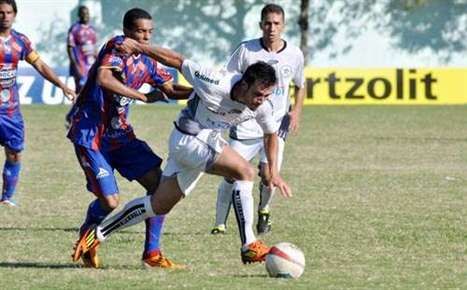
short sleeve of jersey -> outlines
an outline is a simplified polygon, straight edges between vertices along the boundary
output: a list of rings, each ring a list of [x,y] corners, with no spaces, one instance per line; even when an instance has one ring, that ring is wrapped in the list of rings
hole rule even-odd
[[[152,59],[151,64],[151,69],[150,73],[151,81],[150,85],[154,87],[162,85],[167,82],[173,80],[172,76],[168,71],[161,67],[154,61]]]
[[[247,57],[244,57],[245,47],[244,49],[244,45],[242,42],[232,54],[225,67],[225,69],[229,72],[243,73],[246,69],[244,66],[244,61]]]
[[[197,63],[191,60],[185,59],[182,65],[181,71],[186,80],[192,85],[196,93],[202,98],[205,94],[211,94],[214,89],[212,85],[218,85],[220,81],[220,78],[217,72],[207,67],[203,67]]]
[[[21,45],[21,50],[20,59],[24,60],[25,59],[32,53],[36,54],[32,45],[31,41],[26,36],[26,35],[18,33],[19,43],[17,44]],[[33,57],[36,59],[37,59],[35,56]]]
[[[255,119],[265,134],[270,134],[274,133],[278,130],[278,126],[277,122],[275,122],[273,115],[273,107],[272,102],[268,100],[268,101],[264,102],[257,110]]]
[[[123,55],[117,51],[114,47],[114,43],[113,40],[112,40],[107,43],[105,48],[101,57],[100,56],[101,60],[99,67],[112,69],[112,70],[121,71],[123,70],[125,63],[123,57]]]
[[[298,56],[299,55],[298,59],[297,68],[296,72],[293,78],[293,81],[295,85],[296,86],[303,89],[305,81],[304,74],[304,58],[303,53],[299,50]]]

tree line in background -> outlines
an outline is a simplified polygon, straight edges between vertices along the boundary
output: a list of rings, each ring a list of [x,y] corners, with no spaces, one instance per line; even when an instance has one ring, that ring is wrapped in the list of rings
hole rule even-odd
[[[287,24],[285,37],[299,43],[309,63],[318,52],[325,51],[329,60],[346,54],[350,51],[360,35],[370,28],[389,35],[392,41],[391,45],[409,53],[415,53],[424,49],[432,49],[447,62],[453,52],[467,50],[467,25],[464,17],[467,13],[467,0],[448,1],[440,0],[306,0],[294,1],[280,1],[286,11]],[[223,1],[211,0],[197,1],[193,0],[163,1],[141,0],[137,4],[132,0],[100,0],[102,23],[98,27],[100,37],[105,39],[121,30],[121,20],[125,11],[136,5],[147,10],[154,16],[155,24],[154,42],[174,49],[194,58],[203,55],[217,63],[222,63],[241,41],[247,38],[246,28],[251,27],[256,28],[259,21],[259,12],[265,1],[257,0],[227,0]],[[49,47],[56,47],[53,58],[59,63],[66,63],[65,44],[67,25],[58,21],[51,21],[50,26],[40,26],[42,38],[38,43],[38,50],[50,51]],[[336,43],[336,35],[341,35],[346,40],[346,44]],[[88,4],[91,0],[87,0],[82,2]]]

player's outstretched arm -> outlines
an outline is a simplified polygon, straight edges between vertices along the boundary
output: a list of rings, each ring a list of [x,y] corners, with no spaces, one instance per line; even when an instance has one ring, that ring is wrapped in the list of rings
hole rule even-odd
[[[175,84],[171,82],[167,82],[160,86],[160,90],[164,92],[168,97],[170,99],[177,100],[181,100],[188,99],[191,94],[194,90],[190,87],[184,86],[179,84]]]
[[[32,63],[31,64],[43,77],[61,89],[66,97],[72,101],[74,101],[76,97],[76,93],[71,89],[66,86],[58,77],[52,69],[44,62],[39,58]]]
[[[276,133],[272,133],[270,134],[264,134],[264,145],[268,162],[270,172],[269,177],[268,184],[270,188],[277,187],[280,189],[281,193],[284,197],[292,197],[292,191],[288,184],[283,180],[278,171],[277,161],[278,149],[278,137]]]
[[[99,67],[97,75],[97,81],[98,85],[112,93],[127,97],[133,99],[140,100],[144,102],[148,102],[148,98],[146,95],[139,92],[138,91],[126,86],[122,83],[113,75],[113,71],[109,68]]]
[[[167,82],[156,89],[144,95],[148,98],[148,102],[158,102],[156,101],[168,102],[170,99],[175,100],[183,100],[188,99],[191,94],[193,90],[192,88],[177,84],[173,84],[172,82]]]
[[[152,46],[140,43],[132,39],[127,37],[121,44],[116,45],[117,49],[125,53],[132,54],[137,54],[142,53],[147,55],[157,61],[167,66],[173,67],[181,71],[181,69],[184,59],[182,55],[176,52],[169,49],[157,46]]]
[[[144,47],[143,48],[142,52],[147,55],[159,62],[167,66],[173,67],[180,71],[184,60],[184,57],[180,54],[176,52],[169,49],[157,46],[141,45]]]

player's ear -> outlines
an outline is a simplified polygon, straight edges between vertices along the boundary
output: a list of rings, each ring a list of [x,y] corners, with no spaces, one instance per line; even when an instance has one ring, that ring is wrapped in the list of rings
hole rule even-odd
[[[248,83],[244,80],[242,80],[240,84],[240,86],[243,92],[247,91],[249,87]]]

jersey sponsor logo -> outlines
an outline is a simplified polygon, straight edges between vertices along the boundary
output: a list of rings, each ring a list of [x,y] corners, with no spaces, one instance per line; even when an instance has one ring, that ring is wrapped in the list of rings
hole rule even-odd
[[[109,172],[103,168],[99,168],[99,171],[97,175],[96,174],[96,179],[101,179],[106,177],[109,176]]]
[[[280,86],[275,86],[273,90],[272,95],[281,96],[285,94],[286,93],[286,89],[285,88]]]
[[[5,66],[0,69],[0,85],[5,88],[13,86],[15,84],[16,76],[16,69],[10,66]]]
[[[122,107],[127,105],[133,102],[133,99],[129,98],[124,96],[114,95],[115,100],[119,103],[120,107],[121,105]]]
[[[201,80],[212,84],[219,85],[220,81],[218,78],[217,80],[215,79],[210,78],[207,76],[202,74],[198,71],[195,71],[194,76],[199,79]]]

